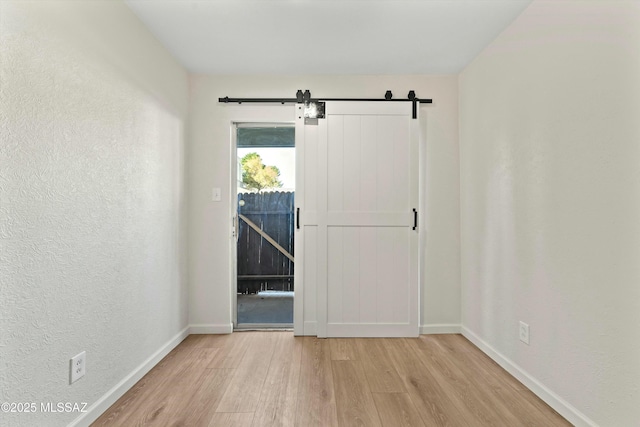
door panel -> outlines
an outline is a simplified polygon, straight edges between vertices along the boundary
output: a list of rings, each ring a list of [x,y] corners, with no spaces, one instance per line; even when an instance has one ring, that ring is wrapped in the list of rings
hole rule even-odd
[[[396,285],[409,282],[409,235],[405,229],[397,227],[328,227],[328,275],[327,292],[328,296],[327,319],[328,324],[341,323],[409,323],[407,306],[411,303],[407,287]]]
[[[411,117],[397,116],[329,115],[326,120],[328,139],[328,201],[328,212],[367,212],[391,210],[410,210],[410,187],[409,183],[410,163],[410,145],[397,142],[408,141],[410,137]]]
[[[318,119],[318,125],[305,125],[301,114],[297,114],[297,125],[303,130],[299,144],[305,144],[305,191],[302,228],[314,241],[305,243],[304,270],[305,308],[315,305],[315,328],[318,336],[418,336],[418,231],[413,228],[413,208],[418,208],[418,121],[412,119],[411,105],[407,103],[346,102],[326,102],[326,119]],[[314,286],[315,295],[309,293]],[[315,192],[312,197],[307,190]]]
[[[316,320],[317,302],[315,297],[317,289],[317,261],[318,255],[317,251],[318,247],[318,226],[304,226],[305,238],[304,249],[306,265],[305,263],[304,275],[302,280],[307,297],[304,301],[303,305],[304,309],[305,335],[315,335],[315,324]],[[307,330],[311,326],[311,330]]]

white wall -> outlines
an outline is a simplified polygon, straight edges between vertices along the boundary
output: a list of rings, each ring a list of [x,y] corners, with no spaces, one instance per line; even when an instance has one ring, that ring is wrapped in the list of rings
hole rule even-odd
[[[231,220],[229,191],[230,187],[230,125],[232,120],[246,120],[250,116],[293,121],[293,106],[224,105],[218,102],[218,97],[294,97],[297,89],[310,89],[313,96],[382,98],[386,90],[392,90],[396,98],[405,98],[411,88],[421,97],[434,99],[434,105],[421,107],[426,145],[423,152],[426,168],[422,180],[425,209],[423,209],[427,232],[422,289],[422,324],[432,326],[429,330],[440,330],[439,325],[460,325],[459,228],[458,99],[457,76],[215,76],[196,75],[191,77],[190,139],[188,155],[189,208],[189,223],[190,324],[201,326],[200,331],[228,331],[231,323],[230,243],[229,226]],[[211,187],[222,187],[223,202],[211,202]]]
[[[462,321],[466,334],[489,350],[545,394],[577,425],[636,426],[640,418],[640,156],[640,3],[616,1],[536,1],[460,75],[461,220],[462,246]],[[518,320],[530,324],[530,346],[518,341]]]
[[[1,1],[0,12],[0,402],[37,402],[61,402],[95,402],[187,327],[187,291],[184,258],[184,131],[187,108],[188,84],[187,74],[165,51],[120,1],[49,1],[19,2]],[[1,426],[64,426],[78,417],[78,413],[0,414]],[[82,351],[87,351],[87,376],[69,386],[69,358]]]

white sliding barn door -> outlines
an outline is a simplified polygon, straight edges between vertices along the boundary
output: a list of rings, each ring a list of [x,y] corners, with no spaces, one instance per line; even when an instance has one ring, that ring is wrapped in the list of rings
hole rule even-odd
[[[303,285],[309,306],[315,302],[316,332],[319,337],[414,337],[418,335],[419,302],[418,279],[418,230],[414,228],[414,208],[418,209],[418,119],[412,119],[412,105],[408,102],[336,102],[326,102],[326,116],[311,130],[298,113],[297,134],[305,147],[313,147],[314,155],[305,155],[304,205],[300,215],[304,231],[304,270]],[[315,295],[306,294],[313,289]]]

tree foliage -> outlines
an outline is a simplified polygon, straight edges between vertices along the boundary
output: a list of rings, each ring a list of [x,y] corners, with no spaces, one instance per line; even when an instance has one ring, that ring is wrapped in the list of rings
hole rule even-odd
[[[280,171],[276,166],[265,166],[259,154],[254,152],[246,155],[241,159],[242,175],[243,182],[248,189],[253,189],[259,192],[264,189],[277,188],[281,188],[283,184],[279,181]]]

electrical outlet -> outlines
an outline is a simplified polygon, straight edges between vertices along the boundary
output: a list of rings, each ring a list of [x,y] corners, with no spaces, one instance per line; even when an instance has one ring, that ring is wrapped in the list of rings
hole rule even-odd
[[[529,343],[529,325],[521,321],[519,323],[519,337],[520,341],[521,341],[528,345]]]
[[[85,375],[86,371],[86,352],[84,351],[70,359],[70,384],[73,383]]]

